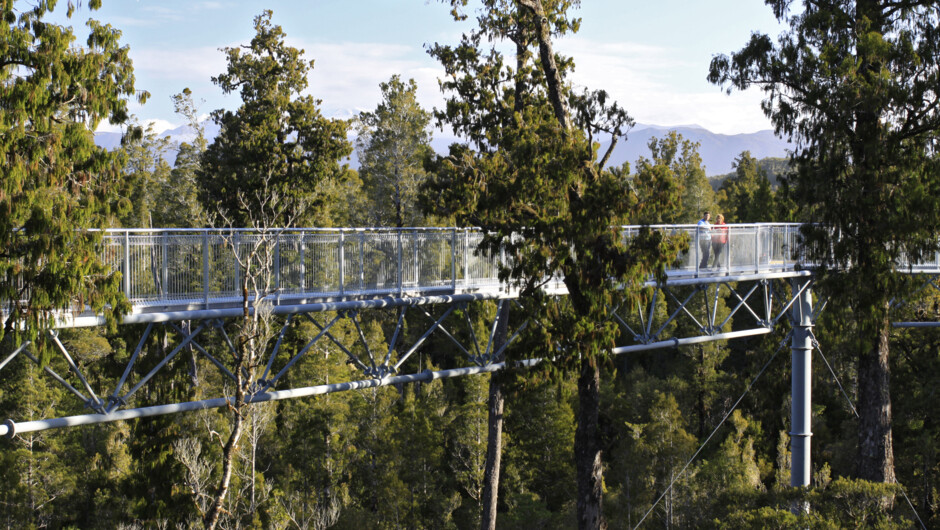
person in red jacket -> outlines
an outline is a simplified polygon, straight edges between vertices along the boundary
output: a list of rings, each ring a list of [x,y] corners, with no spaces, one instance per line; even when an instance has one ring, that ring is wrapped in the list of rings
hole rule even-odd
[[[725,222],[723,214],[717,214],[716,222],[713,226],[712,245],[713,262],[711,267],[718,268],[722,266],[722,253],[726,250],[729,239],[729,229]]]

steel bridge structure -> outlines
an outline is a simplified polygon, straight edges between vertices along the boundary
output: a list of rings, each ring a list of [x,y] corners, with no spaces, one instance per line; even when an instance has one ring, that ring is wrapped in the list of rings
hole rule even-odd
[[[281,317],[282,329],[265,357],[263,375],[252,383],[248,402],[264,402],[381,386],[493,372],[507,368],[501,354],[526,325],[540,325],[525,321],[509,332],[507,341],[495,340],[501,311],[488,323],[488,337],[476,337],[467,311],[454,311],[487,299],[498,305],[526,303],[517,290],[499,280],[498,272],[509,256],[482,254],[476,250],[484,234],[477,230],[451,228],[345,229],[164,229],[107,230],[100,249],[102,259],[122,275],[124,293],[134,309],[121,320],[142,330],[139,341],[114,388],[94,389],[57,335],[60,328],[102,326],[104,317],[82,309],[59,314],[49,336],[68,371],[60,374],[46,364],[44,371],[90,411],[86,414],[21,422],[11,418],[0,424],[0,436],[227,406],[228,397],[142,407],[134,406],[136,394],[185,348],[192,348],[218,368],[223,378],[236,379],[227,365],[199,343],[208,330],[217,330],[229,348],[235,348],[225,331],[226,321],[243,317],[246,300],[250,312],[259,307]],[[791,447],[793,486],[810,484],[812,327],[821,308],[813,305],[814,268],[799,251],[799,224],[733,224],[705,231],[693,225],[656,226],[651,228],[689,237],[689,249],[668,272],[666,283],[647,282],[654,294],[646,307],[618,307],[612,316],[623,327],[624,343],[611,351],[620,354],[769,334],[788,325],[792,368]],[[325,385],[285,387],[285,374],[320,341],[334,343],[362,376],[358,379]],[[465,367],[407,373],[405,362],[426,345],[431,334],[443,335]],[[388,346],[369,343],[360,325],[364,312],[390,309],[397,312],[398,323]],[[165,326],[178,341],[153,368],[145,372],[136,366],[149,337],[158,326]],[[284,334],[293,319],[310,320],[319,331],[301,350],[289,357],[280,350]],[[403,344],[405,314],[425,315],[427,330],[410,344]],[[926,283],[937,287],[940,253],[932,262],[902,265],[906,272],[925,275]],[[358,347],[347,347],[330,332],[342,320],[350,321],[359,334]],[[0,361],[0,370],[18,358],[39,363],[27,342]],[[244,276],[260,269],[267,270],[265,285],[249,292],[242,289]],[[543,289],[562,297],[567,291],[561,278],[547,278]],[[718,299],[729,300],[729,315],[719,317]],[[632,237],[641,227],[622,227],[623,238]],[[696,330],[686,336],[672,335],[679,328]],[[542,359],[529,359],[516,364],[533,365]]]

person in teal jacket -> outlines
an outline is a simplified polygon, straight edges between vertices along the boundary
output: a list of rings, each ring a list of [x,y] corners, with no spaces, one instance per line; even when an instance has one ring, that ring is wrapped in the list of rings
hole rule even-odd
[[[701,254],[701,259],[699,265],[699,269],[705,269],[708,265],[711,248],[711,237],[710,230],[711,226],[709,222],[711,217],[710,212],[706,211],[703,215],[703,218],[699,220],[697,224],[696,237],[697,238]]]

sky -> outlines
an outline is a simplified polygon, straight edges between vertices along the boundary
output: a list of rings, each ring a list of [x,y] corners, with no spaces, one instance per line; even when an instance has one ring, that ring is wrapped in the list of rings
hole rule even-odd
[[[417,81],[419,101],[426,109],[443,105],[437,81],[444,72],[425,50],[430,43],[456,44],[470,23],[455,23],[446,4],[437,0],[111,0],[104,0],[102,9],[90,13],[84,6],[69,22],[79,32],[89,16],[118,28],[134,62],[137,88],[152,94],[144,105],[131,104],[131,111],[143,122],[151,121],[158,132],[184,123],[174,112],[170,96],[190,87],[202,114],[219,108],[234,109],[241,103],[237,94],[226,95],[210,81],[227,67],[221,48],[247,44],[253,35],[252,19],[264,9],[273,10],[273,23],[283,27],[289,45],[304,49],[306,58],[315,60],[307,92],[322,101],[322,111],[327,116],[347,118],[360,111],[373,110],[380,100],[379,84],[396,74]],[[582,18],[581,32],[555,42],[556,52],[574,57],[576,68],[571,81],[577,86],[607,90],[639,123],[665,126],[696,125],[723,134],[749,133],[771,127],[760,108],[762,94],[756,90],[728,94],[706,81],[709,62],[715,54],[732,52],[743,47],[754,30],[775,35],[782,30],[762,0],[585,0],[575,13]]]

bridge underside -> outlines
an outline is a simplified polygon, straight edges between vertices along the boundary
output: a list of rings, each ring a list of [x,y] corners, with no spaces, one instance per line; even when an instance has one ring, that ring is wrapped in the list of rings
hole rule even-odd
[[[251,385],[250,402],[261,402],[482,373],[533,365],[543,360],[532,358],[501,362],[503,354],[526,326],[542,324],[537,322],[513,322],[503,348],[494,348],[499,311],[492,311],[493,304],[524,304],[513,291],[496,288],[464,290],[447,293],[403,293],[399,296],[359,297],[348,299],[293,297],[271,298],[270,310],[280,327]],[[140,330],[140,337],[119,378],[104,388],[94,389],[55,331],[51,332],[56,356],[42,369],[90,413],[73,416],[21,422],[10,419],[0,426],[0,435],[128,419],[224,406],[231,401],[226,397],[141,406],[142,389],[157,378],[184,350],[209,362],[223,379],[236,381],[232,372],[235,347],[230,336],[231,323],[243,316],[243,309],[230,300],[216,300],[211,307],[140,307],[123,322]],[[744,274],[718,270],[705,273],[672,275],[665,285],[650,284],[654,295],[645,307],[616,307],[612,315],[622,329],[621,341],[611,352],[620,354],[765,335],[780,329],[800,295],[809,290],[813,280],[810,271],[794,270]],[[289,387],[289,374],[297,361],[326,344],[342,354],[360,377],[325,385]],[[420,370],[410,359],[427,349],[433,335],[437,350],[446,345],[448,351],[435,353],[448,355],[458,367],[439,371]],[[147,342],[160,326],[173,340],[154,367],[146,370],[139,369]],[[289,355],[283,351],[282,341],[289,327],[296,321],[311,322],[315,333],[301,349]],[[385,320],[396,322],[390,336],[375,339],[363,331],[364,316],[368,321],[371,312],[385,312]],[[9,362],[39,362],[27,343],[0,362],[0,373]],[[61,317],[62,327],[90,326],[101,323],[95,314]],[[487,336],[477,336],[470,316],[487,315]],[[355,341],[343,340],[332,331],[342,327],[355,330]],[[421,333],[404,333],[406,315],[412,328],[420,321]],[[547,286],[556,295],[565,295],[562,283]],[[207,345],[223,345],[229,354],[211,354],[220,350]],[[719,312],[720,302],[728,306]]]

